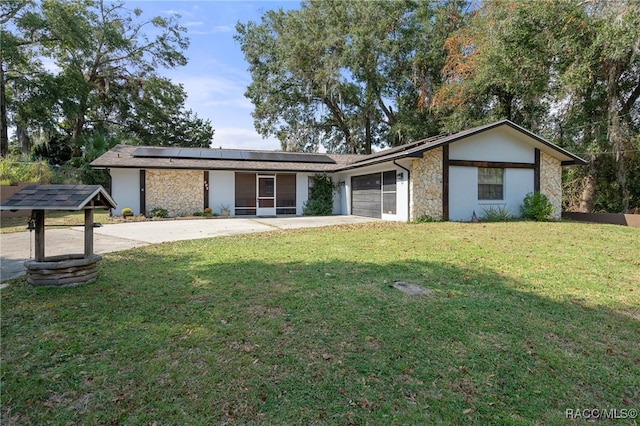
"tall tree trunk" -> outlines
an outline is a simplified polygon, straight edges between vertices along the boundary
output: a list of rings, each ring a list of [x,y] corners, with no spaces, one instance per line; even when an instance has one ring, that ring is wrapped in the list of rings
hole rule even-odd
[[[618,81],[623,68],[620,63],[616,61],[610,65],[607,79],[608,103],[608,122],[607,137],[610,145],[615,156],[616,179],[622,193],[622,204],[623,212],[628,212],[629,207],[630,193],[627,181],[627,174],[624,151],[625,139],[622,133],[619,111],[620,99]]]
[[[594,155],[589,160],[587,167],[586,173],[582,180],[582,188],[579,203],[579,212],[586,213],[590,213],[593,211],[594,203],[594,197],[596,192],[598,176],[597,174],[598,158]]]
[[[6,106],[6,100],[5,79],[4,66],[1,60],[0,62],[0,157],[4,157],[8,152],[8,124]]]
[[[18,124],[16,127],[16,136],[21,148],[21,153],[25,156],[29,156],[31,152],[32,146],[32,142],[31,138],[28,133],[27,129],[22,126]]]

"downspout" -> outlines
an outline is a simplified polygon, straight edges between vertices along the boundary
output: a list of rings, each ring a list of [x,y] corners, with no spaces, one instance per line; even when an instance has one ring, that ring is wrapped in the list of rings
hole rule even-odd
[[[410,222],[411,218],[411,213],[410,208],[411,202],[410,195],[411,197],[410,184],[410,170],[396,162],[396,160],[393,160],[393,164],[399,167],[407,172],[407,213],[408,217],[407,222]]]

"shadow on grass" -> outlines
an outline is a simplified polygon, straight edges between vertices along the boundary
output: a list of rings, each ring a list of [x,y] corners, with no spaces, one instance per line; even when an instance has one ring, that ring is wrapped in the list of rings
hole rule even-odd
[[[566,409],[636,408],[640,403],[640,321],[605,307],[592,308],[573,301],[555,301],[527,291],[527,283],[517,282],[493,271],[442,263],[409,260],[381,262],[353,261],[273,261],[251,257],[211,262],[206,257],[167,250],[140,250],[107,255],[97,283],[73,289],[30,289],[18,281],[2,292],[2,416],[17,423],[64,422],[147,424],[363,424],[367,423],[528,424],[575,424],[566,417]],[[395,280],[408,281],[432,289],[430,296],[410,297],[389,286]]]

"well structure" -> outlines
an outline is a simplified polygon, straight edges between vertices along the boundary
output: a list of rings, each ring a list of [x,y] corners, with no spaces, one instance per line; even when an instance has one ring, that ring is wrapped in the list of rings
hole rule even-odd
[[[31,210],[30,228],[35,232],[35,258],[25,261],[28,283],[34,286],[77,286],[95,281],[98,276],[99,263],[101,256],[93,252],[93,245],[94,209],[112,209],[117,205],[101,185],[28,185],[1,203],[0,209],[13,211],[24,210]],[[84,252],[80,254],[69,254],[45,257],[45,212],[56,210],[77,211],[84,210]]]

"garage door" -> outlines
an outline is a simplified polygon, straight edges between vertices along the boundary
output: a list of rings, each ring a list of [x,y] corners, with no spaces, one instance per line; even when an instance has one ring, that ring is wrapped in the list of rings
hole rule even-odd
[[[381,172],[369,175],[355,176],[351,178],[352,190],[352,214],[361,216],[381,218],[381,198],[382,194],[381,187]]]

